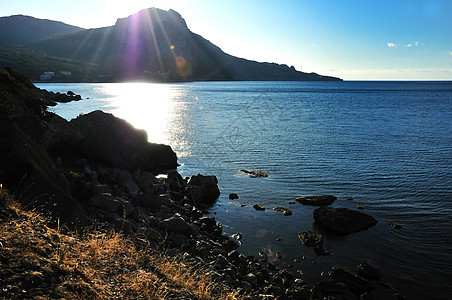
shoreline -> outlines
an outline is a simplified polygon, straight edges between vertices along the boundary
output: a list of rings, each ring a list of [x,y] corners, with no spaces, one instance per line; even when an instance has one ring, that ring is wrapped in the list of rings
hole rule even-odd
[[[207,205],[219,196],[216,176],[194,176],[185,179],[176,171],[177,159],[169,146],[148,143],[146,133],[135,129],[128,123],[109,114],[97,111],[82,116],[69,122],[55,114],[47,112],[47,106],[54,101],[50,93],[37,89],[31,83],[10,70],[2,71],[2,85],[7,92],[8,105],[2,104],[0,112],[8,118],[2,118],[14,131],[3,138],[20,142],[5,147],[2,154],[10,160],[4,162],[7,167],[0,174],[7,188],[20,191],[30,199],[36,200],[36,195],[49,194],[49,198],[27,203],[36,207],[40,207],[71,227],[80,228],[89,224],[119,230],[147,247],[163,248],[170,257],[182,256],[194,264],[211,265],[213,269],[213,278],[244,296],[254,299],[305,299],[339,295],[359,296],[382,290],[400,299],[401,295],[377,280],[368,280],[342,269],[332,270],[331,278],[311,286],[287,269],[278,269],[271,262],[259,260],[252,256],[245,257],[236,250],[240,246],[231,238],[223,234],[221,225],[212,217],[205,216],[199,209],[203,204]],[[21,190],[20,176],[32,186],[32,190]],[[163,177],[155,176],[161,173],[167,174]]]

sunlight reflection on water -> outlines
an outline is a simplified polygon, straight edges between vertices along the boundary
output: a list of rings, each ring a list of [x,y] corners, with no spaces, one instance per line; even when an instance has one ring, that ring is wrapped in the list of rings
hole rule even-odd
[[[129,83],[125,84],[105,85],[105,94],[113,96],[106,99],[108,102],[109,111],[116,116],[127,120],[133,124],[136,128],[145,129],[148,134],[148,140],[157,143],[171,144],[169,138],[168,131],[171,130],[171,125],[174,121],[176,113],[174,110],[176,106],[173,100],[177,91],[170,89],[169,85],[142,83]]]
[[[83,97],[83,101],[72,102],[58,105],[50,109],[68,120],[75,118],[81,113],[86,114],[96,109],[101,109],[118,117],[126,120],[136,128],[146,130],[149,142],[167,144],[172,146],[179,158],[185,157],[190,154],[186,139],[180,137],[186,136],[185,132],[191,123],[182,120],[191,98],[195,99],[187,94],[184,89],[178,88],[178,85],[151,83],[136,83],[84,84],[40,84],[39,87],[51,90],[55,92],[66,93],[69,89]]]

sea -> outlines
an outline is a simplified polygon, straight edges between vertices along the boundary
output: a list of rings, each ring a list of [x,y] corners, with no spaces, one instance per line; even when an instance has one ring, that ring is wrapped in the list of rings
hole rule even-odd
[[[328,271],[338,266],[354,271],[359,263],[366,261],[376,266],[382,274],[382,279],[410,299],[452,299],[452,82],[427,82],[345,81],[341,82],[202,82],[180,83],[38,83],[38,87],[56,92],[71,91],[82,96],[83,100],[55,106],[50,109],[68,120],[97,109],[112,113],[147,131],[149,142],[169,144],[177,154],[180,174],[187,177],[198,173],[217,176],[221,195],[213,206],[207,209],[206,214],[213,216],[222,224],[224,233],[241,239],[238,251],[246,255],[263,256],[281,268],[287,268],[311,284],[328,278]],[[355,209],[360,205],[365,207],[362,211],[376,218],[378,223],[369,229],[347,235],[331,234],[313,222],[313,208],[294,201],[294,197],[329,193],[339,198],[331,206]],[[333,254],[329,256],[318,256],[298,239],[298,233],[309,230],[324,234],[324,249]],[[239,169],[264,171],[270,175],[265,178],[250,178]],[[274,207],[286,207],[294,213],[290,217],[270,209]],[[265,205],[266,211],[256,211],[253,204]],[[387,220],[399,224],[400,230],[389,226]],[[230,200],[229,193],[237,193],[240,199]]]

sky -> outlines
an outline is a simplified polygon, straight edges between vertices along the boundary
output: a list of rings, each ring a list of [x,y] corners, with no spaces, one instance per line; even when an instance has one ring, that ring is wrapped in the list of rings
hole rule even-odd
[[[0,16],[20,14],[59,21],[85,28],[96,28],[114,25],[117,19],[126,17],[144,8],[155,7],[167,10],[171,8],[180,13],[192,32],[199,34],[221,48],[226,53],[251,60],[271,62],[293,66],[300,71],[340,77],[346,80],[452,80],[452,0],[280,0],[276,1],[258,0],[131,0],[124,1],[90,0],[65,1],[61,0],[0,0]]]

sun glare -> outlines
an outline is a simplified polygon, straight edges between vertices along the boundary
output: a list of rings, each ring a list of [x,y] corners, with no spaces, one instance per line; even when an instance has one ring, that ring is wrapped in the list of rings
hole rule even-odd
[[[169,86],[164,84],[144,83],[119,83],[109,85],[105,88],[109,89],[104,92],[116,96],[112,98],[108,98],[109,104],[107,105],[115,116],[128,120],[134,127],[147,130],[149,142],[170,144],[168,131],[173,121],[174,115],[174,92]]]

